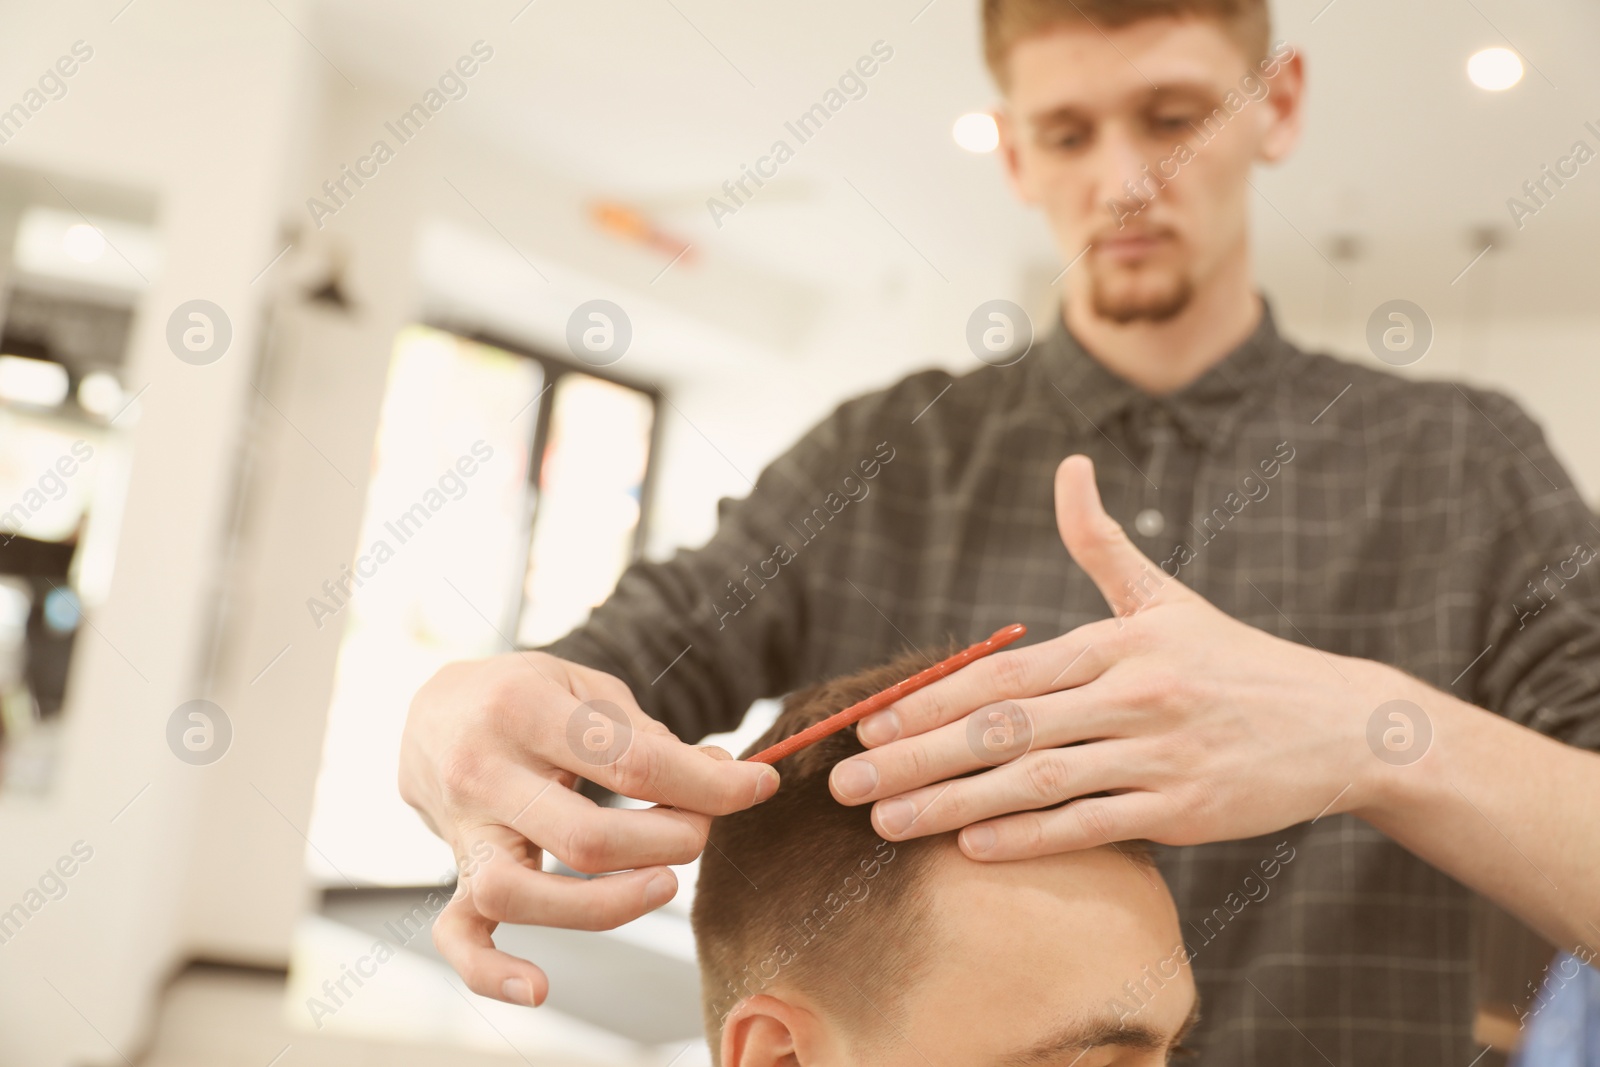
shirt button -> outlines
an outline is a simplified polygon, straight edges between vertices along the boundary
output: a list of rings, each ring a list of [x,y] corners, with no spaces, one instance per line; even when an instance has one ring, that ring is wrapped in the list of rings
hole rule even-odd
[[[1140,511],[1135,518],[1134,525],[1138,533],[1146,537],[1153,537],[1158,535],[1163,531],[1165,524],[1163,515],[1157,509],[1147,508]]]

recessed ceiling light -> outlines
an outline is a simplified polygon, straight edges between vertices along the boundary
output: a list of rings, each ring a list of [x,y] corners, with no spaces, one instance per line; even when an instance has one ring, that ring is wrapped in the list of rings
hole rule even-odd
[[[1467,64],[1469,78],[1476,86],[1489,91],[1501,91],[1512,87],[1521,80],[1524,72],[1523,64],[1518,55],[1510,49],[1502,47],[1492,47],[1479,51],[1470,57]]]
[[[993,116],[988,113],[969,113],[958,118],[954,124],[952,133],[956,143],[962,148],[975,153],[985,153],[993,151],[997,147],[999,138],[997,125]]]
[[[86,223],[76,223],[67,228],[63,237],[63,248],[67,255],[78,262],[91,263],[99,259],[103,253],[106,245],[105,238],[98,229]]]

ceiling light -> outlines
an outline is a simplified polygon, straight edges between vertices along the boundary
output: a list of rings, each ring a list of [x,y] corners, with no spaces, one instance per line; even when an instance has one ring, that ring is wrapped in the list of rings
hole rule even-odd
[[[1470,57],[1467,64],[1469,78],[1476,86],[1489,91],[1500,91],[1512,87],[1521,80],[1524,72],[1522,62],[1516,53],[1510,49],[1502,47],[1493,47],[1479,51]]]
[[[79,223],[69,226],[63,236],[63,248],[68,256],[81,263],[91,263],[97,261],[103,253],[106,245],[105,238],[98,229],[86,223]]]
[[[65,398],[69,388],[69,377],[66,367],[55,362],[14,355],[0,355],[0,400],[48,408],[57,407]]]
[[[998,145],[999,137],[997,125],[993,115],[986,113],[970,113],[957,118],[952,131],[955,142],[962,148],[975,153],[985,153],[993,151]]]
[[[96,416],[107,417],[114,413],[122,403],[123,389],[115,376],[105,371],[93,371],[85,376],[80,383],[77,393],[78,404],[86,411]]]

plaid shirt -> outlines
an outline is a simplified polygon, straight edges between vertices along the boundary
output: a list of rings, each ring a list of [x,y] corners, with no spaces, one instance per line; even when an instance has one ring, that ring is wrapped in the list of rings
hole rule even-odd
[[[1269,306],[1251,337],[1186,389],[1155,399],[1108,371],[1060,328],[1012,366],[987,366],[959,377],[931,370],[844,404],[763,472],[746,499],[722,502],[718,531],[703,548],[632,566],[587,623],[549,651],[619,675],[647,710],[687,740],[735,726],[753,701],[883,661],[902,647],[968,643],[1019,620],[1037,642],[1109,615],[1100,593],[1065,551],[1053,519],[1053,469],[1077,451],[1093,457],[1105,505],[1150,557],[1230,616],[1291,641],[1391,664],[1436,687],[1573,745],[1600,749],[1600,578],[1595,521],[1533,421],[1504,394],[1443,382],[1423,382],[1297,348],[1278,335]],[[1476,1058],[1470,892],[1352,816],[1334,815],[1261,838],[1160,851],[1160,862],[1176,898],[1205,1012],[1194,1042],[1203,1065],[1467,1065]]]

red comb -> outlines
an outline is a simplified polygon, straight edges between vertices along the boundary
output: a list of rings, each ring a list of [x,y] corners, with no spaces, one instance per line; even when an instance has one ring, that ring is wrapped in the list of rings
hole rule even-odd
[[[810,746],[871,714],[989,654],[1009,645],[1027,632],[1025,625],[1017,623],[1002,628],[989,637],[921,671],[909,678],[887,688],[747,758],[751,762],[771,764]]]

